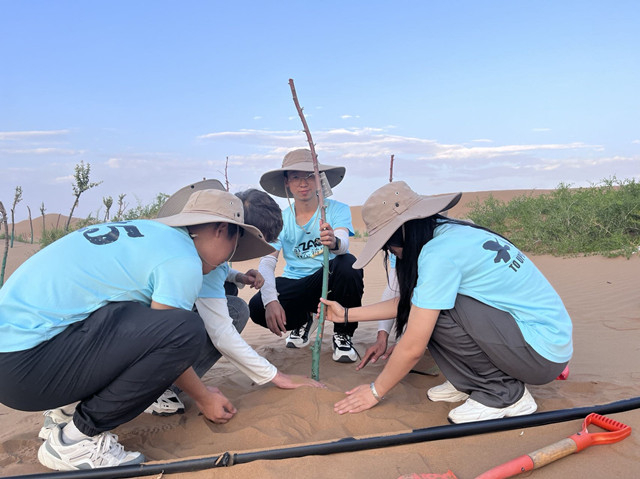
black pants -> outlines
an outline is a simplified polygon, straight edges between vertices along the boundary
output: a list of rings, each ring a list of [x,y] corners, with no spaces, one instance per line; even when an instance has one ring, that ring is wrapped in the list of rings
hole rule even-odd
[[[306,323],[309,313],[316,313],[322,291],[322,281],[323,269],[321,268],[313,274],[300,279],[276,278],[276,288],[278,292],[278,299],[286,314],[286,329],[291,330],[301,327]],[[355,307],[360,306],[364,289],[363,270],[351,268],[356,258],[350,254],[337,256],[329,262],[329,277],[327,298],[338,302],[345,307]],[[249,305],[251,318],[256,324],[266,327],[265,311],[260,291],[250,299]],[[347,334],[352,336],[359,323],[355,322],[346,325],[334,323],[334,332]]]
[[[0,354],[0,402],[16,410],[33,411],[55,408],[79,401],[73,421],[80,431],[90,436],[112,429],[136,417],[154,401],[186,370],[193,364],[202,348],[207,335],[202,321],[196,313],[179,309],[155,310],[135,302],[109,303],[93,313],[86,320],[71,325],[52,339],[28,350]]]

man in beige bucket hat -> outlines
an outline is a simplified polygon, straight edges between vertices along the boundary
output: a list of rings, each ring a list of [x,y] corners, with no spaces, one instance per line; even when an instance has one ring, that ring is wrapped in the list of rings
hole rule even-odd
[[[300,348],[308,345],[317,324],[314,314],[322,289],[323,247],[328,246],[330,255],[329,268],[329,297],[351,306],[360,306],[364,289],[363,272],[352,268],[355,258],[348,251],[349,237],[353,232],[350,209],[346,204],[330,199],[325,200],[326,223],[322,223],[311,152],[307,149],[297,149],[286,154],[281,167],[263,174],[260,183],[264,190],[274,195],[289,199],[290,204],[283,212],[283,229],[274,245],[277,251],[261,259],[259,269],[265,279],[264,287],[251,300],[249,304],[252,320],[279,336],[291,330],[286,339],[286,346],[290,348]],[[333,359],[338,362],[354,362],[358,355],[351,341],[357,325],[335,325],[332,341],[333,349]],[[339,184],[344,177],[346,168],[319,163],[318,167],[327,190]],[[285,258],[286,263],[282,277],[275,278],[275,268],[280,254]]]
[[[223,356],[242,371],[257,385],[262,385],[270,382],[281,389],[293,389],[303,386],[321,387],[321,384],[307,377],[283,373],[265,358],[261,356],[242,338],[241,334],[249,318],[249,310],[245,301],[236,295],[239,288],[248,287],[260,289],[264,281],[260,273],[254,269],[250,269],[244,273],[231,268],[229,263],[224,263],[203,277],[203,285],[196,301],[196,308],[204,323],[208,336],[206,343],[193,367],[198,377],[202,377]],[[267,241],[275,241],[282,228],[282,221],[280,207],[266,192],[255,189],[249,189],[234,194],[242,201],[244,212],[245,223],[259,228]],[[225,190],[224,186],[218,180],[208,179],[188,185],[169,197],[158,213],[158,217],[168,216],[181,210],[192,192],[210,188]],[[145,411],[160,415],[170,415],[184,411],[184,406],[177,394],[176,386],[166,390],[160,398]]]
[[[536,403],[526,387],[526,383],[540,385],[553,381],[565,368],[572,354],[572,322],[559,296],[535,265],[514,245],[501,235],[475,224],[442,216],[441,212],[454,206],[461,197],[460,193],[435,196],[419,195],[402,181],[390,183],[376,190],[363,205],[362,213],[369,235],[367,244],[354,266],[362,268],[381,250],[395,255],[400,297],[358,308],[345,308],[334,301],[321,300],[328,305],[326,318],[332,322],[381,320],[396,317],[396,333],[400,338],[384,369],[372,383],[358,386],[350,391],[348,397],[335,404],[334,410],[339,413],[356,413],[373,407],[407,374],[428,349],[447,381],[426,391],[431,401],[465,402],[449,412],[448,419],[454,424],[530,414],[537,409]]]
[[[38,453],[39,462],[52,469],[67,470],[139,464],[145,460],[143,454],[124,450],[110,430],[140,414],[174,382],[189,394],[206,417],[223,423],[235,413],[233,406],[216,389],[205,387],[191,367],[203,347],[206,334],[202,319],[191,310],[202,287],[203,277],[225,261],[247,259],[266,254],[273,250],[263,239],[259,229],[244,224],[242,201],[225,191],[203,190],[192,194],[180,212],[157,220],[135,220],[94,225],[71,233],[43,249],[18,268],[0,291],[0,402],[15,409],[33,411],[59,407],[79,401],[74,414],[66,422],[52,425]]]

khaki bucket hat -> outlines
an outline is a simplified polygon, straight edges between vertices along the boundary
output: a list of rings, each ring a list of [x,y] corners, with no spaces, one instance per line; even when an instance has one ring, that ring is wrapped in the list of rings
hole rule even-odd
[[[264,239],[262,233],[255,227],[244,224],[244,214],[242,202],[239,198],[229,192],[213,189],[204,189],[195,192],[190,195],[179,212],[168,216],[158,218],[154,220],[170,226],[176,227],[219,222],[224,222],[238,225],[245,232],[238,239],[237,247],[231,261],[242,261],[266,255],[275,251]]]
[[[314,168],[311,151],[308,149],[299,149],[288,152],[285,156],[281,168],[264,173],[260,180],[260,184],[265,191],[278,197],[287,198],[287,193],[285,183],[285,172],[290,171],[295,171],[314,172]],[[345,167],[326,165],[318,163],[318,168],[319,172],[324,172],[331,188],[337,185],[343,180],[346,171]]]
[[[458,203],[463,193],[459,193],[427,196],[420,195],[415,192],[403,181],[389,183],[372,193],[362,206],[362,215],[368,234],[367,241],[363,250],[353,265],[354,269],[360,269],[367,265],[400,226],[410,220],[428,217],[449,209]]]
[[[157,213],[157,218],[174,215],[180,212],[188,200],[192,193],[206,189],[211,189],[223,191],[227,191],[220,181],[216,179],[206,179],[201,181],[185,186],[169,197]]]

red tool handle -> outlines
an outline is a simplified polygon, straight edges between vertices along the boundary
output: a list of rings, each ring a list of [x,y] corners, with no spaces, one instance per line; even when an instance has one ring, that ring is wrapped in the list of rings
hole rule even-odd
[[[631,432],[631,427],[593,412],[585,418],[582,430],[572,436],[540,449],[526,455],[521,456],[496,467],[480,475],[475,479],[503,479],[541,467],[561,458],[582,450],[590,445],[607,444],[617,442],[629,436]],[[587,428],[591,423],[606,430],[606,432],[596,433],[589,433]]]

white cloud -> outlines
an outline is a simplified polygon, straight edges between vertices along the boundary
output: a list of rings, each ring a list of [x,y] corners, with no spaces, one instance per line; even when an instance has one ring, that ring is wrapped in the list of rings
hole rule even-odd
[[[451,145],[443,149],[436,157],[440,159],[488,158],[492,158],[508,154],[521,154],[525,152],[548,150],[557,150],[592,149],[597,147],[593,145],[588,145],[581,143],[572,143],[568,144],[551,144],[517,145],[508,145],[492,147],[473,147],[469,148],[457,145]]]
[[[0,140],[19,140],[38,139],[36,138],[55,136],[65,135],[69,133],[69,130],[44,130],[42,131],[14,131],[0,132]]]
[[[253,120],[258,120],[262,119],[262,116],[255,116],[254,115]]]
[[[603,150],[601,145],[590,145],[578,142],[563,144],[537,144],[482,146],[466,146],[462,144],[444,144],[432,139],[402,136],[389,133],[387,128],[338,128],[312,132],[317,151],[322,154],[324,158],[346,159],[372,160],[378,158],[389,158],[391,154],[413,161],[427,161],[438,162],[443,160],[460,161],[477,161],[505,157],[511,158],[543,152],[554,152],[588,150],[593,151]],[[248,143],[260,149],[262,157],[273,156],[281,158],[288,149],[300,147],[305,135],[299,130],[283,130],[279,131],[259,130],[240,130],[238,131],[216,132],[200,136],[200,139],[215,140],[241,140],[245,148]],[[493,140],[474,140],[483,143],[491,143]]]
[[[55,177],[53,181],[55,182],[53,183],[65,183],[72,182],[74,181],[74,177],[73,175],[69,175],[67,176],[59,177]]]
[[[341,115],[340,118],[343,119],[360,118],[360,116],[358,115],[352,115],[344,114],[346,115]]]
[[[1,150],[5,153],[12,154],[17,154],[21,155],[25,154],[30,155],[42,155],[51,154],[69,156],[84,154],[86,152],[83,150],[63,149],[59,148],[47,147],[43,147],[41,148],[15,149],[7,149]]]
[[[507,189],[555,188],[561,181],[582,187],[616,174],[617,178],[637,178],[640,155],[618,156],[607,151],[604,146],[578,142],[560,143],[496,144],[488,139],[478,139],[464,143],[445,143],[427,137],[399,135],[393,126],[358,128],[336,128],[311,131],[322,163],[347,166],[347,178],[334,192],[335,199],[351,204],[362,204],[371,191],[389,180],[390,155],[394,155],[394,179],[405,180],[413,187],[426,194],[456,191],[474,191]],[[293,128],[280,130],[252,129],[209,132],[198,137],[197,151],[189,155],[154,151],[144,152],[107,152],[105,158],[86,158],[92,165],[92,179],[103,182],[100,186],[87,192],[79,208],[79,215],[85,215],[99,207],[103,196],[127,193],[127,198],[140,197],[143,204],[153,200],[158,192],[171,193],[180,187],[204,177],[224,179],[225,159],[229,156],[229,179],[232,191],[259,186],[259,178],[266,171],[280,167],[284,154],[294,148],[307,147],[306,137],[297,124]],[[63,161],[45,153],[46,147],[40,155],[4,155],[1,161],[8,165],[0,172],[0,188],[10,191],[18,184],[23,184],[26,205],[28,195],[32,196],[31,204],[47,203],[48,211],[62,211],[69,208],[74,161]],[[39,172],[37,177],[31,172],[11,170],[17,167]]]
[[[640,140],[634,140],[630,143],[635,144],[640,144]]]

